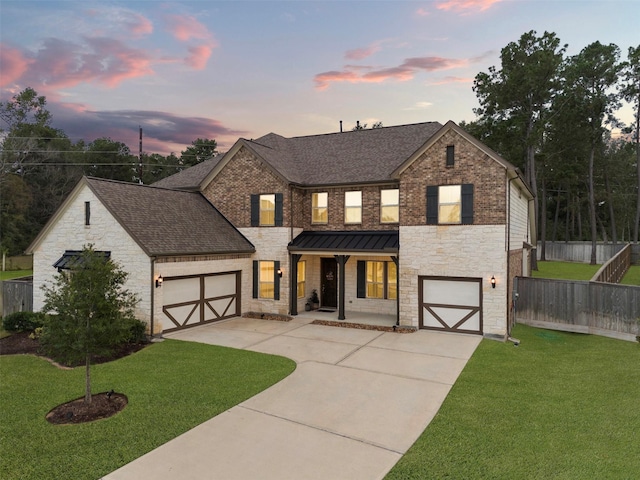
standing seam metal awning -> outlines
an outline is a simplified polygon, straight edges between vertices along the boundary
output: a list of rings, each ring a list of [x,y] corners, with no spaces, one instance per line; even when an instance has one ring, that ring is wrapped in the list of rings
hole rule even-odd
[[[399,249],[399,231],[374,231],[354,232],[350,231],[328,232],[305,231],[296,237],[288,246],[288,250],[293,253],[316,252],[336,253],[341,252],[348,253],[397,254]]]
[[[53,267],[59,270],[69,270],[81,264],[82,260],[81,253],[82,255],[82,251],[76,250],[66,250],[61,258],[54,263]],[[111,252],[109,251],[95,251],[96,254],[103,256],[106,261],[110,258]]]

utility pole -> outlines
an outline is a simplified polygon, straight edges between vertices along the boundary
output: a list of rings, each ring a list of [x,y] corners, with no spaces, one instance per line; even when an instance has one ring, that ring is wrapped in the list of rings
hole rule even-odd
[[[140,125],[139,127],[139,184],[143,184],[142,178],[143,172],[142,149],[142,145],[143,131]]]

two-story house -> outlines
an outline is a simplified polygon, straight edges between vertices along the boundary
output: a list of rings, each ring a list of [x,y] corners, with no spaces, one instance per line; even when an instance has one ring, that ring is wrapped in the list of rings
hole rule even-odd
[[[515,167],[453,123],[427,123],[291,138],[270,134],[254,140],[239,139],[228,152],[147,187],[85,178],[86,197],[101,205],[140,249],[136,258],[150,274],[138,293],[143,300],[139,315],[150,323],[153,333],[217,320],[249,311],[297,315],[305,306],[312,290],[318,290],[321,310],[335,311],[336,320],[348,320],[353,312],[386,314],[398,325],[505,337],[508,332],[513,276],[529,273],[529,248],[535,238],[532,194]],[[52,263],[63,253],[60,224],[82,221],[81,205],[68,200],[32,245],[35,279],[40,283],[53,273]],[[135,263],[118,252],[117,241],[101,247],[100,234],[70,233],[63,250],[77,250],[90,241],[126,266]],[[144,233],[135,233],[137,220],[124,201],[115,206],[119,188],[138,191],[137,208],[146,225],[171,225],[169,239],[160,228],[147,228]],[[202,209],[199,221],[185,221],[187,205],[187,199]],[[207,215],[228,226],[225,230],[206,229]],[[209,236],[224,236],[226,249],[209,245]],[[58,239],[57,246],[47,257],[49,237]],[[153,197],[154,208],[147,207],[143,197]],[[155,251],[147,246],[153,236],[158,245]],[[66,211],[76,211],[75,220],[65,218]],[[164,247],[181,241],[192,246]]]

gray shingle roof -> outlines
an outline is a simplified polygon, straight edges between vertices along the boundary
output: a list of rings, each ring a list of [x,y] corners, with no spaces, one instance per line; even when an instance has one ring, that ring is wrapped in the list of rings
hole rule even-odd
[[[304,185],[321,185],[376,182],[391,180],[391,173],[431,138],[443,126],[437,122],[423,123],[320,135],[288,138],[272,133],[245,143],[289,181]]]
[[[149,256],[175,255],[224,254],[255,252],[254,246],[200,193],[174,190],[94,178],[86,178],[88,185],[111,213],[122,225]]]
[[[218,163],[222,158],[224,154],[220,154],[210,159],[202,162],[175,174],[158,181],[152,184],[152,186],[185,190],[198,190],[202,182]]]

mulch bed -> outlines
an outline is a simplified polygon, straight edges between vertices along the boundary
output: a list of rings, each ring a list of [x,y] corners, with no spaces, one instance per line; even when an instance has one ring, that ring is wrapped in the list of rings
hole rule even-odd
[[[88,422],[111,417],[126,407],[128,401],[125,394],[113,392],[103,392],[96,394],[92,394],[92,401],[89,405],[84,405],[84,397],[59,405],[46,414],[46,419],[52,424],[74,424]],[[29,338],[29,332],[19,332],[4,338],[0,339],[0,355],[31,354],[45,358],[55,364],[52,360],[45,357],[38,341]],[[92,365],[109,362],[126,356],[145,348],[149,343],[138,343],[136,344],[125,344],[112,355],[108,357],[96,357],[91,361]],[[74,367],[85,366],[83,363],[69,366]]]
[[[338,327],[349,328],[389,332],[404,333],[413,333],[417,331],[416,327],[406,326],[386,326],[365,324],[353,323],[342,321],[314,320],[312,324]]]
[[[53,424],[73,424],[84,423],[110,417],[124,409],[129,401],[125,394],[106,392],[96,394],[92,394],[91,403],[87,405],[84,402],[84,397],[79,398],[56,407],[46,414],[46,420]]]
[[[292,316],[272,313],[250,312],[245,312],[242,316],[246,318],[252,318],[268,320],[283,321],[287,322],[292,320],[293,318]]]

